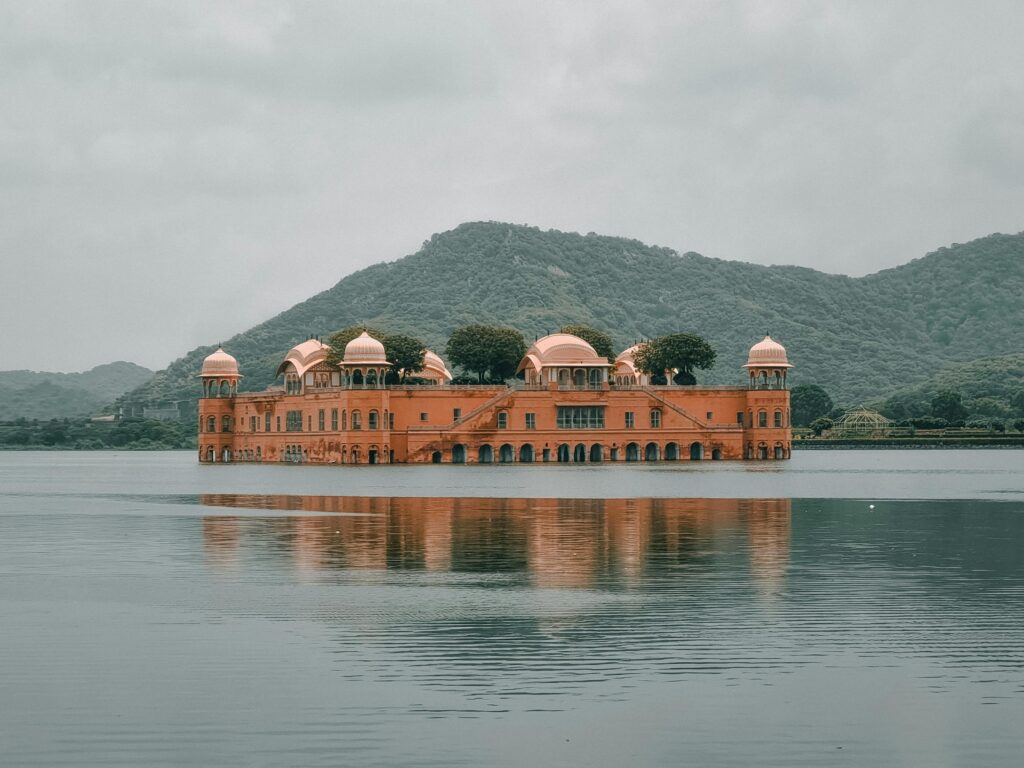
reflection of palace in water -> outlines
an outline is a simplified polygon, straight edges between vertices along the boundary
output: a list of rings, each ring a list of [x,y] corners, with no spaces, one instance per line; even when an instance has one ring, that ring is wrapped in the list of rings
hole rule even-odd
[[[283,496],[212,494],[199,497],[203,506],[296,511],[296,517],[207,516],[203,520],[204,546],[212,564],[226,565],[237,561],[241,550],[251,546],[289,558],[302,571],[336,568],[456,571],[528,575],[539,587],[595,587],[627,584],[649,573],[682,565],[700,567],[711,550],[746,561],[761,591],[773,592],[784,577],[789,555],[791,500],[785,499],[572,499]]]

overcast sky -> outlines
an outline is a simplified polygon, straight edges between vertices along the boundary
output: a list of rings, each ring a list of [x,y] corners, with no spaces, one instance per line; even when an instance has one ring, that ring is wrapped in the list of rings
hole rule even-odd
[[[471,220],[503,220],[565,230],[619,235],[718,258],[803,265],[856,275],[899,264],[946,244],[1024,228],[1024,2],[578,2],[183,2],[0,2],[0,369],[79,370],[120,358],[159,368],[196,345],[216,343],[320,291],[360,267],[412,253],[432,234]]]

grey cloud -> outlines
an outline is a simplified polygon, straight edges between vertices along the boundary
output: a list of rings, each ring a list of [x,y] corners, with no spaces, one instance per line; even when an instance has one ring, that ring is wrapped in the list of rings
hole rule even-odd
[[[356,268],[414,251],[427,236],[466,220],[501,219],[564,229],[618,234],[719,257],[804,265],[857,274],[900,263],[935,247],[1000,230],[1019,231],[1023,206],[1019,72],[1024,71],[1020,39],[1024,6],[997,1],[976,9],[959,3],[602,2],[598,3],[70,2],[0,3],[0,189],[0,327],[0,367],[77,369],[122,356],[157,367],[197,344],[218,341],[320,290]]]

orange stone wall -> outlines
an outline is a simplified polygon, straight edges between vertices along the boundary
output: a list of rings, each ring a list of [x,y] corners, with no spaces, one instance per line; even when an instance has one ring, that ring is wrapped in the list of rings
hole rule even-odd
[[[633,443],[642,461],[652,443],[660,461],[675,444],[679,460],[690,460],[692,446],[697,443],[702,459],[789,458],[790,448],[789,392],[785,390],[755,390],[737,387],[649,387],[558,390],[480,386],[397,386],[378,389],[329,388],[291,395],[273,391],[199,400],[199,456],[201,462],[246,461],[335,464],[367,463],[452,463],[460,449],[467,463],[477,463],[489,445],[494,463],[500,462],[502,446],[510,446],[514,462],[519,461],[524,444],[533,447],[533,462],[543,462],[546,448],[551,462],[557,460],[559,446],[567,444],[571,461],[578,445],[584,446],[587,462],[600,445],[601,461],[627,460]],[[557,426],[557,406],[601,406],[604,410],[604,428],[566,429]],[[359,411],[361,429],[353,429],[352,412]],[[652,426],[651,410],[660,412],[660,426]],[[331,427],[333,409],[338,410],[338,428]],[[534,428],[527,429],[526,414],[534,414]],[[208,431],[209,417],[214,415],[216,431]],[[626,413],[633,413],[634,425],[627,428]],[[223,431],[224,417],[229,417],[230,431]],[[371,425],[370,412],[376,412],[376,426]],[[762,411],[766,426],[759,426]]]

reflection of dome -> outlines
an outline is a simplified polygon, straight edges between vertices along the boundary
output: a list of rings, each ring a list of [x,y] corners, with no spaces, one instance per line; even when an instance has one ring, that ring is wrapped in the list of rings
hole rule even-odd
[[[442,383],[446,383],[451,381],[452,375],[439,355],[430,350],[425,350],[424,357],[424,367],[422,372],[418,375],[424,378],[436,378]]]
[[[202,367],[201,376],[239,376],[239,370],[237,360],[231,355],[225,352],[222,348],[219,348],[204,359]]]
[[[343,363],[348,364],[387,364],[385,350],[383,344],[364,331],[361,335],[349,342],[345,348]]]
[[[531,366],[538,371],[543,367],[559,365],[607,365],[607,359],[599,356],[591,345],[579,337],[565,333],[555,333],[538,339],[527,351],[525,356],[519,365],[519,371]]]
[[[779,367],[788,368],[793,366],[788,362],[786,350],[782,345],[772,339],[769,334],[764,339],[750,348],[747,362],[744,367],[750,368],[757,367]]]
[[[301,375],[315,365],[326,360],[330,348],[317,339],[310,339],[293,347],[287,354],[277,371],[278,376],[285,371],[289,363],[293,365],[296,374]]]

